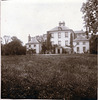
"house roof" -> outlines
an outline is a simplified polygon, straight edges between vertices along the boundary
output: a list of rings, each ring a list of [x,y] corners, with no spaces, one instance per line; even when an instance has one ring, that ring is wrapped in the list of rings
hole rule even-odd
[[[73,40],[74,42],[77,41],[86,41],[90,40],[85,37],[81,36],[80,36]]]
[[[77,30],[79,31],[75,31],[73,32],[77,34],[82,33],[86,33],[82,30]]]
[[[31,37],[31,41],[30,41],[26,44],[39,44],[38,39],[37,41],[36,37]]]
[[[72,29],[67,28],[69,27],[63,26],[57,26],[52,29],[48,31],[61,31],[72,30]]]

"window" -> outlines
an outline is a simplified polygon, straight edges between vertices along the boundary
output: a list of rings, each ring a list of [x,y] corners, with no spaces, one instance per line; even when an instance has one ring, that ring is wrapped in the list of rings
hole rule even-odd
[[[32,45],[29,45],[29,49],[31,46]]]
[[[60,27],[58,27],[58,30],[62,30],[62,28]]]
[[[79,45],[79,42],[77,42],[77,45]]]
[[[51,38],[54,38],[54,33],[51,33]]]
[[[79,52],[79,47],[77,47],[77,52]]]
[[[65,32],[65,37],[68,37],[68,32]]]
[[[61,41],[58,41],[58,45],[61,46]]]
[[[83,52],[87,51],[86,50],[86,47],[83,47]]]
[[[59,31],[58,36],[58,38],[61,38],[61,33]]]
[[[54,45],[54,41],[51,41],[51,44]]]
[[[85,36],[85,34],[82,35]]]
[[[85,42],[83,42],[83,45],[85,45]]]
[[[65,46],[68,45],[68,40],[65,41]]]
[[[36,47],[35,43],[34,46],[35,47]]]

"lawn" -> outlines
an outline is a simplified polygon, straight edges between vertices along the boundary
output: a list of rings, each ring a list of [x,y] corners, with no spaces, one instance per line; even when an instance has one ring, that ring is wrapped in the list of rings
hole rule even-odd
[[[1,63],[1,87],[2,85],[1,91],[1,95],[2,99],[7,99],[5,98],[14,99],[39,99],[61,99],[65,98],[65,100],[97,100],[97,96],[96,98],[97,92],[97,55],[84,54],[86,55],[80,54],[69,55],[65,54],[67,55],[33,55],[13,56],[2,56]]]

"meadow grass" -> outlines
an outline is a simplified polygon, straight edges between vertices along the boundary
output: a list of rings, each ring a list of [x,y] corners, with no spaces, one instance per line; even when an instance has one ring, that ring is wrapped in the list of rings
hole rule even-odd
[[[86,55],[79,54],[71,55],[33,55],[13,56],[2,56],[1,63],[2,64],[1,69],[1,87],[2,85],[1,92],[1,97],[7,99],[5,98],[14,99],[39,99],[60,99],[64,98],[68,100],[90,100],[88,99],[96,100],[97,92],[97,56],[95,55],[86,54]]]

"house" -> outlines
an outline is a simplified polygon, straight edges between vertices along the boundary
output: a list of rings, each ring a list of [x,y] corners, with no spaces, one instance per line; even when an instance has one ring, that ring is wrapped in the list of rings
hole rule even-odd
[[[75,39],[73,41],[73,45],[74,47],[73,48],[75,53],[89,53],[89,39],[88,39],[85,37],[81,35],[82,36],[79,36]]]
[[[31,49],[32,53],[36,53],[39,54],[41,50],[41,44],[38,40],[38,38],[37,40],[38,36],[34,37],[31,37],[29,34],[28,39],[28,43],[26,43],[26,50],[28,53]]]
[[[47,49],[50,50],[49,52],[57,54],[68,53],[82,53],[89,52],[89,39],[86,34],[83,30],[75,31],[74,31],[71,29],[67,27],[66,28],[65,22],[59,22],[59,25],[48,31],[47,30],[47,34],[44,34],[40,36],[31,37],[29,34],[28,39],[28,44],[27,42],[26,47],[28,52],[30,49],[33,49],[37,54],[41,53],[43,44],[46,43],[44,44],[48,46],[47,47],[50,45],[51,45],[50,47],[52,48],[48,49],[50,48]]]
[[[75,39],[76,38],[81,36],[86,37],[86,33],[82,30],[77,30],[79,31],[74,31],[75,35]]]
[[[74,31],[73,30],[68,28],[68,27],[65,26],[65,22],[59,22],[59,25],[56,27],[48,31],[47,30],[47,34],[51,34],[51,39],[50,40],[52,44],[52,46],[56,45],[56,47],[54,51],[54,53],[58,54],[59,52],[61,54],[67,52],[72,52],[69,50],[71,50],[70,46],[71,36],[71,34],[73,39],[75,36]]]

